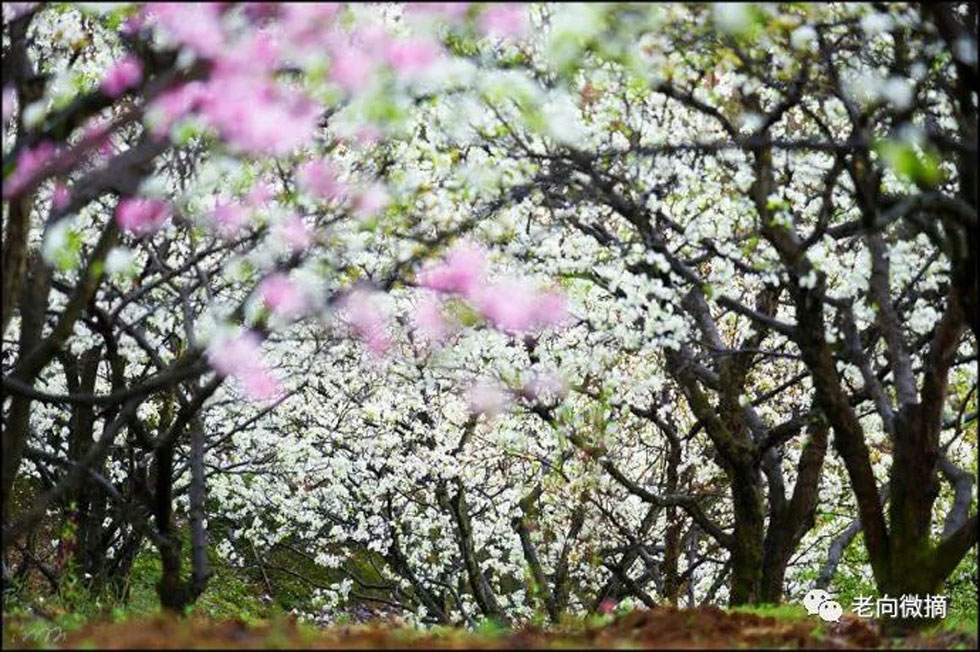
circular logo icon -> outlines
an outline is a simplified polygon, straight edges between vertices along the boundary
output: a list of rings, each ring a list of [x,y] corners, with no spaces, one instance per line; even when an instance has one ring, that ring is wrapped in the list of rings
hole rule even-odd
[[[831,598],[830,594],[826,591],[821,589],[811,589],[803,599],[803,604],[809,615],[817,615],[819,611],[820,605]]]
[[[838,622],[842,614],[842,606],[835,600],[830,600],[828,599],[820,604],[818,612],[821,619],[827,622]]]

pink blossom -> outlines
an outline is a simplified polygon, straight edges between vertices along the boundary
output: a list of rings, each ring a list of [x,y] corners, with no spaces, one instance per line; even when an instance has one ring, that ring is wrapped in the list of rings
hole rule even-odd
[[[419,335],[428,342],[438,344],[446,340],[450,332],[449,326],[443,313],[443,305],[436,295],[427,292],[417,305],[413,319],[414,328]]]
[[[242,2],[243,11],[247,18],[254,23],[274,19],[279,16],[282,8],[279,3],[275,2]]]
[[[339,3],[322,3],[318,2],[308,3],[300,3],[293,2],[282,5],[284,16],[281,20],[286,40],[297,47],[311,47],[320,45],[324,31],[332,24],[334,19],[341,9]]]
[[[539,327],[558,326],[562,324],[567,320],[568,316],[566,301],[562,295],[552,290],[548,290],[538,293],[538,298],[536,312],[536,321]]]
[[[71,194],[68,188],[64,183],[59,182],[54,185],[52,196],[52,205],[54,209],[59,210],[63,209],[70,202]]]
[[[300,216],[292,214],[280,222],[276,228],[276,233],[279,238],[296,252],[301,252],[307,249],[310,245],[312,241],[312,237],[308,228]]]
[[[615,609],[617,605],[616,601],[610,598],[604,598],[600,603],[598,609],[598,613],[605,615],[612,613]]]
[[[370,145],[379,141],[382,135],[381,130],[375,125],[366,124],[358,127],[354,135],[354,139],[358,145]]]
[[[331,56],[330,71],[329,75],[330,80],[342,87],[348,94],[356,94],[368,86],[374,73],[375,64],[371,57],[364,51],[353,47],[335,49]]]
[[[480,28],[485,34],[506,37],[521,37],[527,30],[527,24],[525,10],[518,4],[497,4],[489,7],[480,13],[478,21]]]
[[[160,200],[145,198],[130,197],[122,199],[117,205],[115,215],[118,226],[124,231],[133,233],[138,236],[146,235],[159,230],[171,215],[171,209],[168,203]]]
[[[387,330],[387,319],[379,304],[378,297],[380,293],[362,288],[358,288],[345,295],[341,302],[341,308],[346,312],[346,319],[357,335],[374,355],[380,356],[386,352],[390,343]]]
[[[208,355],[211,366],[220,374],[230,376],[235,376],[242,372],[259,365],[259,361],[261,354],[261,341],[258,335],[253,331],[247,330],[233,337],[223,339],[210,349]]]
[[[83,130],[83,141],[86,147],[95,147],[99,155],[104,158],[109,158],[113,156],[116,151],[110,136],[110,124],[108,120],[102,117],[95,117],[88,122]]]
[[[221,52],[225,43],[225,39],[221,24],[221,14],[223,10],[219,3],[183,3],[170,2],[151,4],[146,7],[156,19],[157,24],[163,28],[173,39],[192,50],[197,56],[209,59],[217,57]]]
[[[202,82],[195,81],[180,85],[159,95],[150,105],[150,118],[151,130],[154,136],[159,137],[165,136],[175,122],[196,109],[205,97],[206,93],[206,88]]]
[[[523,393],[531,399],[538,399],[546,401],[563,398],[567,393],[567,387],[560,375],[552,371],[535,372],[530,379],[524,384]]]
[[[19,153],[15,170],[3,183],[3,197],[7,198],[18,195],[28,187],[34,185],[39,182],[59,150],[49,141],[42,141],[33,148],[26,147]]]
[[[261,74],[272,73],[281,62],[282,57],[278,43],[268,30],[261,29],[250,33],[226,48],[219,58],[215,60],[212,72],[216,76],[229,75],[244,75],[255,76]]]
[[[566,315],[563,298],[553,292],[539,292],[524,281],[506,280],[479,289],[472,298],[478,310],[498,329],[511,334],[521,333],[547,326],[560,324]]]
[[[325,161],[308,161],[300,166],[297,171],[297,176],[300,186],[311,194],[321,199],[332,200],[341,197],[344,193],[344,185],[338,180],[336,171],[330,163]]]
[[[447,19],[455,21],[464,17],[469,10],[470,2],[411,2],[405,4],[405,11],[409,13],[417,13],[421,14],[425,13],[438,15]]]
[[[215,206],[211,216],[212,223],[220,236],[227,239],[234,237],[249,221],[250,214],[247,208],[236,202],[221,202]]]
[[[358,197],[355,203],[355,210],[361,218],[367,218],[372,217],[386,207],[389,201],[389,195],[383,184],[373,184],[364,190]]]
[[[431,40],[420,38],[390,40],[385,47],[385,58],[389,65],[403,75],[412,75],[428,68],[440,57],[441,52],[437,45]]]
[[[296,283],[283,273],[276,273],[263,280],[258,289],[263,302],[275,314],[285,319],[297,319],[305,312],[308,304],[306,296]]]
[[[112,98],[116,98],[120,96],[126,91],[138,85],[142,79],[143,68],[141,62],[134,57],[128,56],[117,62],[108,70],[103,79],[100,87],[103,93]]]
[[[5,125],[13,114],[14,106],[16,99],[16,90],[12,85],[8,85],[3,88],[2,95],[2,123]]]
[[[248,370],[238,378],[246,395],[253,401],[268,402],[273,402],[281,397],[285,390],[277,378],[267,369],[263,367],[257,367]]]
[[[485,380],[476,383],[466,391],[466,397],[470,411],[475,414],[481,414],[496,415],[508,407],[512,400],[511,394],[499,385]]]
[[[146,18],[145,11],[142,9],[127,16],[124,20],[120,30],[123,34],[131,37],[137,35],[146,23]]]
[[[263,401],[275,400],[282,395],[283,389],[280,383],[264,364],[261,357],[261,340],[254,331],[248,330],[236,336],[223,339],[208,349],[208,358],[211,365],[219,374],[232,377],[240,382],[246,395],[252,400]]]
[[[266,181],[258,181],[245,197],[245,204],[250,207],[257,208],[264,206],[270,200],[275,196],[272,186]]]
[[[283,155],[308,142],[319,127],[320,109],[300,93],[272,83],[241,75],[219,75],[210,80],[200,106],[200,113],[211,126],[215,127],[226,142],[242,151],[257,154]]]
[[[419,274],[420,285],[440,292],[457,293],[469,295],[476,287],[484,282],[486,267],[486,253],[481,247],[469,242],[460,242],[449,251],[444,262],[423,271]]]

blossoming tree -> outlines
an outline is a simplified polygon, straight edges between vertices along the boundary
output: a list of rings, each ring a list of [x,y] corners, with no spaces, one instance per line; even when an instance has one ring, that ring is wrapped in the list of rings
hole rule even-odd
[[[35,566],[54,584],[67,558],[99,584],[122,585],[137,554],[150,541],[162,559],[161,604],[180,610],[206,589],[210,531],[224,562],[257,575],[269,595],[284,580],[311,583],[326,607],[372,601],[428,622],[469,624],[604,610],[617,601],[771,603],[808,589],[833,526],[843,525],[818,582],[829,582],[844,546],[862,529],[873,581],[881,593],[936,593],[977,542],[970,456],[976,453],[976,17],[973,5],[866,7],[414,4],[373,6],[310,4],[43,6],[26,3],[4,9],[3,490],[4,581]],[[51,509],[70,526],[52,568],[32,552]],[[190,529],[192,578],[182,580],[181,528]],[[823,518],[835,504],[855,509],[860,520]]]

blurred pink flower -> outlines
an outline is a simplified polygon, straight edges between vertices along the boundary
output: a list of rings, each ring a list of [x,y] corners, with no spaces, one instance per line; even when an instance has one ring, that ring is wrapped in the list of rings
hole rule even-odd
[[[263,280],[258,289],[263,302],[275,314],[285,319],[297,319],[306,311],[308,304],[306,295],[295,282],[290,279],[286,274],[276,273]]]
[[[158,231],[171,215],[170,205],[164,201],[147,198],[128,197],[122,199],[117,205],[115,215],[118,226],[124,231],[133,233],[139,237]]]
[[[312,160],[301,165],[297,171],[297,178],[301,187],[311,194],[319,198],[329,200],[337,199],[343,196],[345,189],[344,184],[339,181],[337,173],[332,164],[326,161]]]
[[[598,612],[603,615],[611,614],[615,609],[617,605],[616,601],[610,598],[604,598],[600,603],[598,608]]]
[[[524,9],[520,4],[497,4],[489,7],[480,14],[478,19],[479,27],[485,34],[506,37],[519,37],[525,34],[527,30],[527,21]]]
[[[568,319],[568,313],[565,298],[557,292],[552,290],[546,290],[538,293],[538,298],[536,312],[536,322],[539,327],[556,326],[562,325]]]
[[[16,99],[16,91],[13,85],[6,85],[2,91],[2,113],[2,121],[4,125],[8,122],[13,113]]]
[[[546,401],[563,398],[567,393],[567,385],[558,373],[551,371],[544,371],[540,372],[535,372],[528,381],[524,384],[523,391],[525,395],[532,399],[537,399]]]
[[[285,40],[295,47],[313,47],[322,45],[323,35],[326,30],[333,22],[341,7],[339,3],[329,2],[325,3],[315,2],[307,3],[292,2],[282,4],[283,16],[281,20]]]
[[[367,124],[358,127],[354,135],[354,139],[358,145],[370,145],[376,143],[381,139],[382,133],[381,129],[374,125]]]
[[[267,369],[262,366],[247,370],[238,377],[246,394],[252,401],[273,402],[281,397],[285,390],[277,378]]]
[[[484,282],[486,270],[486,252],[479,246],[465,241],[456,244],[447,254],[445,261],[422,271],[419,276],[420,285],[437,291],[467,295],[474,291],[476,287]]]
[[[116,151],[110,136],[110,123],[105,117],[97,116],[88,121],[83,129],[83,141],[86,147],[94,147],[100,156],[104,158],[109,158],[113,156]]]
[[[342,87],[348,94],[355,94],[367,87],[374,73],[375,63],[367,53],[360,49],[352,46],[335,48],[331,54],[330,71],[329,75],[330,80]]]
[[[346,314],[346,320],[372,353],[379,356],[386,352],[390,343],[387,331],[387,319],[378,302],[378,292],[363,288],[357,288],[347,293],[343,298],[340,305],[342,309]]]
[[[147,4],[147,11],[156,19],[156,23],[160,26],[177,42],[187,47],[200,57],[211,59],[220,55],[225,44],[225,38],[221,23],[222,8],[220,3],[191,3],[168,2]]]
[[[212,367],[221,374],[233,376],[250,367],[257,365],[261,354],[261,340],[255,332],[248,330],[233,337],[223,339],[210,349],[208,355],[209,361]]]
[[[450,332],[449,326],[443,313],[443,304],[436,295],[427,292],[417,304],[413,318],[413,324],[417,333],[428,342],[438,344],[446,340]]]
[[[67,186],[61,182],[57,182],[54,186],[52,196],[52,205],[54,209],[59,210],[67,206],[70,201],[71,194]]]
[[[274,73],[282,58],[279,45],[277,41],[267,29],[260,29],[250,32],[225,48],[220,57],[215,60],[212,70],[212,75],[244,75],[256,77],[260,75]]]
[[[312,242],[312,236],[307,226],[300,216],[292,214],[280,222],[275,229],[277,236],[297,253],[306,250]]]
[[[271,199],[275,196],[272,186],[266,181],[263,180],[256,183],[245,197],[245,204],[252,208],[258,208],[263,206]]]
[[[123,34],[131,37],[137,35],[146,22],[145,9],[141,9],[131,14],[124,19],[120,30]]]
[[[362,218],[367,218],[372,217],[386,207],[389,201],[389,196],[384,184],[376,183],[366,188],[357,198],[355,202],[355,209],[358,215]]]
[[[100,87],[103,93],[112,98],[116,98],[120,96],[126,91],[138,85],[142,79],[143,68],[141,62],[134,57],[128,56],[112,65],[106,73]]]
[[[430,14],[435,14],[453,21],[463,18],[469,10],[470,2],[410,2],[405,4],[405,11],[409,13]]]
[[[422,38],[390,40],[385,46],[385,58],[389,65],[402,75],[411,75],[419,72],[427,68],[437,61],[441,54],[439,47],[432,41]]]
[[[149,114],[151,131],[157,138],[166,136],[174,123],[196,109],[206,96],[206,88],[202,82],[194,81],[176,87],[160,94],[151,104]]]
[[[478,289],[472,298],[478,310],[498,329],[511,334],[521,333],[552,325],[558,325],[565,319],[566,313],[563,298],[555,292],[537,290],[527,282],[508,279]]]
[[[211,365],[219,374],[232,377],[240,382],[246,395],[252,400],[265,401],[275,400],[282,394],[283,389],[280,383],[264,364],[261,355],[261,340],[254,331],[248,330],[233,337],[223,339],[210,347],[208,353],[208,358]]]
[[[274,155],[282,155],[309,141],[319,127],[320,111],[315,104],[299,93],[257,78],[241,75],[219,75],[210,80],[200,107],[200,113],[210,125],[216,128],[226,142],[244,152]]]
[[[229,239],[233,237],[249,222],[250,214],[247,208],[236,202],[220,202],[215,207],[211,215],[212,223],[216,231],[222,238]]]
[[[3,182],[3,197],[8,198],[19,194],[26,188],[37,184],[56,155],[58,151],[54,145],[47,141],[42,141],[33,148],[26,147],[19,153],[15,169]]]
[[[470,411],[475,414],[482,414],[495,415],[506,409],[512,401],[510,393],[497,384],[483,380],[476,383],[466,391],[466,398]]]

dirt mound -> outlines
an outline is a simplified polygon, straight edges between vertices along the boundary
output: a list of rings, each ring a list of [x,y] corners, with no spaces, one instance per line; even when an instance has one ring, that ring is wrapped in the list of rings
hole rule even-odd
[[[749,613],[731,613],[715,607],[692,610],[681,610],[669,608],[632,612],[598,631],[593,643],[598,647],[614,646],[619,642],[632,641],[645,648],[792,648],[837,648],[876,647],[879,643],[879,637],[873,628],[863,621],[852,619],[821,628],[818,623],[806,621],[790,621]]]

